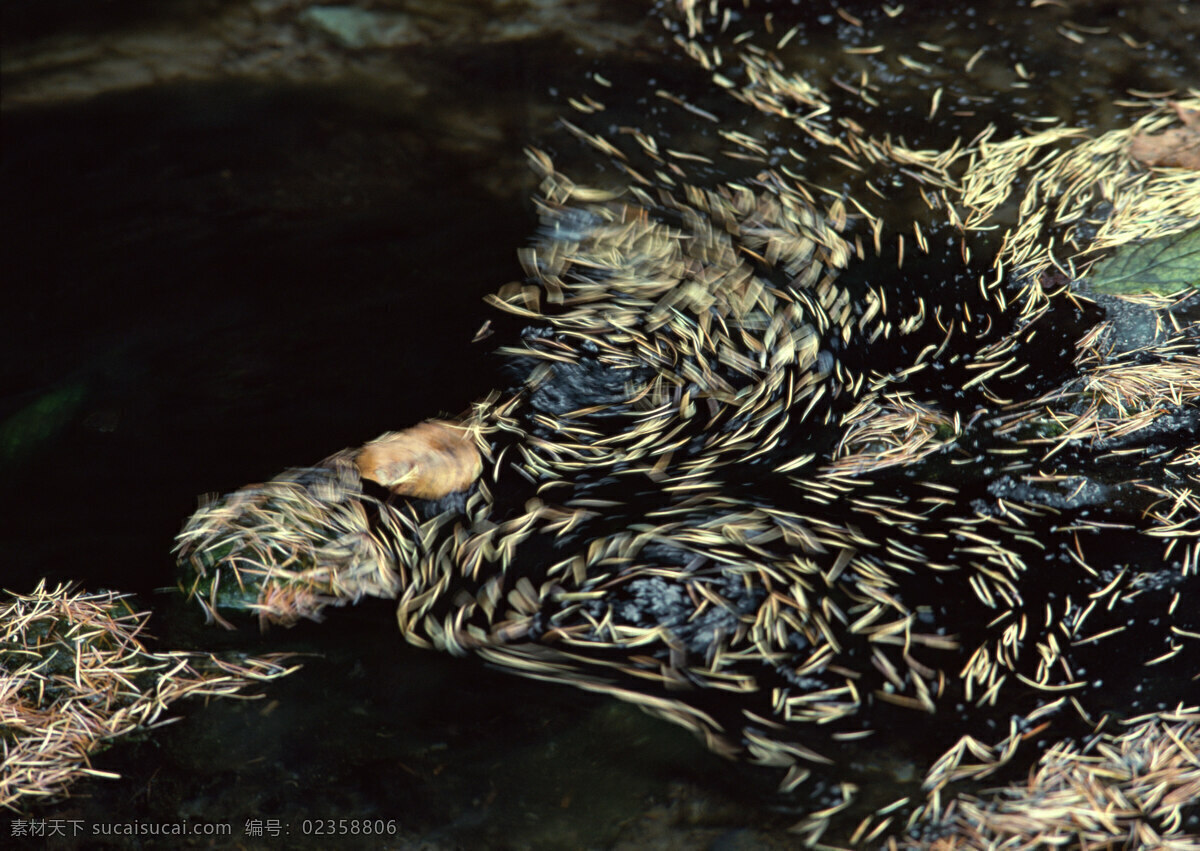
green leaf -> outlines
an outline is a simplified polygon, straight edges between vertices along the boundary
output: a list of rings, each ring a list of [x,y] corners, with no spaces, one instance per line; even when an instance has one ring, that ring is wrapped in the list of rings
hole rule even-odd
[[[1143,243],[1124,246],[1093,268],[1092,288],[1098,291],[1116,294],[1129,294],[1147,291],[1166,294],[1190,287],[1200,289],[1200,227]]]

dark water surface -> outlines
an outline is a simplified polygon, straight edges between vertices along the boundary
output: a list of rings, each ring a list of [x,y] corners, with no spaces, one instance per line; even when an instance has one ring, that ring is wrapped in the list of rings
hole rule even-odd
[[[457,413],[490,383],[484,371],[485,350],[469,341],[485,317],[481,295],[520,273],[512,250],[532,227],[522,197],[499,201],[470,180],[471,163],[445,156],[404,117],[354,107],[337,91],[270,90],[255,86],[191,86],[113,95],[68,108],[27,111],[5,117],[6,291],[0,388],[8,417],[49,397],[58,401],[4,472],[7,510],[0,519],[6,564],[38,574],[145,592],[162,583],[171,536],[201,491],[227,490],[439,411]]]
[[[617,79],[679,70],[647,49],[662,37],[655,31],[609,64],[558,35],[473,49],[422,44],[410,58],[421,85],[408,89],[362,77],[307,83],[262,79],[184,80],[7,108],[3,120],[3,304],[0,320],[0,586],[25,593],[41,578],[130,592],[155,612],[149,628],[165,647],[309,652],[304,670],[265,689],[264,700],[179,705],[184,721],[99,755],[94,766],[124,779],[80,782],[69,801],[37,810],[39,818],[76,820],[87,832],[104,823],[190,821],[232,825],[231,836],[168,838],[94,836],[23,842],[30,847],[748,848],[789,846],[798,804],[775,798],[776,776],[721,761],[683,732],[625,705],[491,671],[472,659],[455,659],[405,646],[386,603],[365,604],[289,631],[223,633],[200,628],[198,612],[162,590],[174,584],[172,539],[202,493],[228,491],[431,416],[456,414],[497,383],[487,344],[470,341],[490,313],[481,296],[523,276],[515,255],[537,226],[522,148],[531,141],[566,148],[563,132],[549,133],[565,99],[594,67]],[[1125,63],[1071,84],[1048,50],[1035,70],[1054,82],[1029,95],[1031,111],[1066,101],[1063,117],[1103,125],[1120,116],[1097,95],[1136,83],[1195,84],[1195,33],[1166,33],[1137,80]],[[48,37],[67,4],[10,3],[8,49]],[[307,832],[323,819],[368,819],[396,825],[394,835],[332,839]],[[814,74],[845,60],[823,5],[808,52]],[[131,4],[104,4],[75,23],[87,39],[139,18]],[[944,21],[931,13],[910,18],[914,42]],[[640,25],[640,3],[608,6],[627,26]],[[275,819],[287,837],[252,835]],[[184,21],[205,10],[187,2]]]
[[[536,225],[522,149],[546,124],[533,101],[551,98],[525,78],[562,59],[538,43],[453,64],[441,79],[459,112],[488,114],[491,125],[461,130],[395,91],[363,83],[297,86],[259,82],[184,82],[12,110],[4,115],[3,182],[4,309],[0,313],[0,422],[7,424],[0,452],[0,562],[3,587],[25,593],[41,578],[130,592],[154,612],[149,628],[161,647],[308,652],[303,671],[266,689],[264,700],[179,704],[182,722],[100,754],[93,766],[123,779],[81,781],[68,802],[35,810],[66,836],[20,840],[30,847],[575,847],[612,845],[630,820],[652,819],[633,835],[723,836],[747,821],[739,803],[771,789],[775,780],[736,770],[706,752],[687,734],[624,705],[490,671],[478,663],[415,650],[400,640],[390,604],[365,604],[317,624],[261,635],[250,625],[233,636],[200,625],[199,612],[173,598],[172,538],[203,492],[224,492],[430,416],[455,414],[496,384],[487,345],[469,342],[490,313],[481,296],[522,275],[515,255]],[[224,837],[107,836],[105,825],[180,821],[231,826]],[[384,824],[383,837],[307,835],[323,819],[365,819]],[[701,781],[717,798],[711,802],[690,785]]]

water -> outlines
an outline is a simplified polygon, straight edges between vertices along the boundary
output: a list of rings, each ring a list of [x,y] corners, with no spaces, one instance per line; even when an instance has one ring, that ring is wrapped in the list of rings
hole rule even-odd
[[[319,624],[261,635],[251,626],[232,637],[198,626],[197,612],[173,602],[172,538],[202,493],[224,491],[440,412],[454,415],[496,383],[486,346],[469,342],[490,313],[481,296],[522,275],[515,255],[537,223],[527,200],[535,186],[521,151],[559,108],[534,78],[563,61],[540,43],[427,56],[439,109],[368,81],[325,84],[193,81],[14,109],[6,114],[3,158],[6,307],[0,317],[0,421],[33,420],[2,471],[0,541],[4,588],[25,592],[41,577],[131,592],[155,612],[150,629],[163,646],[309,652],[304,671],[269,689],[263,701],[178,705],[184,721],[98,755],[93,764],[124,779],[79,782],[69,802],[33,810],[66,832],[35,847],[330,847],[328,837],[304,835],[305,819],[382,819],[384,837],[339,839],[339,847],[554,847],[615,842],[623,824],[648,812],[667,831],[678,821],[717,836],[742,824],[739,786],[726,780],[728,767],[682,732],[623,705],[490,671],[476,662],[413,650],[400,639],[389,604],[364,605]],[[100,825],[174,822],[231,824],[234,837],[112,836]],[[707,809],[692,784],[705,778],[720,802]],[[119,26],[116,17],[76,23],[82,28]],[[271,818],[291,827],[286,839],[271,837]],[[267,837],[245,833],[256,818]]]
[[[29,63],[7,82],[2,169],[5,305],[0,317],[0,422],[33,422],[0,471],[0,556],[4,588],[26,592],[40,577],[132,592],[156,612],[150,628],[166,647],[231,646],[312,653],[303,671],[269,688],[263,700],[177,706],[185,721],[101,754],[93,764],[124,779],[81,781],[69,802],[37,809],[36,816],[97,824],[188,820],[232,825],[232,838],[83,836],[47,841],[49,847],[330,847],[329,839],[305,831],[323,819],[395,820],[395,835],[338,840],[339,847],[445,848],[686,847],[792,847],[800,803],[775,796],[773,775],[722,762],[681,731],[611,701],[490,671],[477,663],[405,647],[387,604],[364,605],[288,632],[221,634],[197,629],[196,615],[159,590],[174,583],[171,539],[201,493],[226,491],[432,415],[455,415],[496,382],[487,346],[469,342],[490,314],[480,297],[522,274],[514,253],[535,231],[523,145],[537,141],[557,155],[602,168],[553,122],[592,71],[646,88],[646,100],[613,98],[612,121],[656,122],[654,89],[684,87],[701,107],[718,99],[685,61],[661,58],[667,39],[629,3],[588,10],[580,23],[544,4],[539,34],[524,41],[476,38],[494,10],[464,3],[431,6],[425,41],[401,56],[347,56],[325,45],[328,73],[274,72],[176,75],[144,87],[124,86],[113,65],[96,61],[71,78],[64,43],[52,42],[58,77]],[[1128,86],[1165,88],[1197,81],[1195,13],[1175,3],[1096,7],[1082,25],[1110,25],[1153,43],[1132,61],[1108,40],[1077,47],[1040,30],[1025,43],[997,41],[995,75],[1020,60],[1039,85],[946,123],[921,121],[933,89],[956,80],[913,78],[910,109],[894,118],[911,143],[942,144],[996,116],[1056,114],[1103,129],[1129,119],[1112,101]],[[57,36],[103,42],[128,32],[187,33],[216,12],[235,18],[251,4],[179,4],[144,21],[130,3],[60,24],[66,5],[17,4],[6,10],[5,51],[25,61]],[[830,8],[815,9],[788,57],[797,70],[852,81],[865,69],[882,80],[895,69],[840,48],[870,43],[876,31],[855,27]],[[851,9],[892,45],[929,40],[956,54],[978,45],[981,26],[1028,32],[1024,6],[999,23],[964,5],[951,16],[915,14],[892,22],[860,3]],[[712,140],[706,124],[669,127],[671,142],[684,149]],[[262,28],[283,27],[281,7],[258,3]],[[1062,61],[1056,45],[1089,59]],[[607,14],[620,28],[590,29]],[[859,120],[890,120],[863,107]],[[291,832],[274,838],[271,818]]]

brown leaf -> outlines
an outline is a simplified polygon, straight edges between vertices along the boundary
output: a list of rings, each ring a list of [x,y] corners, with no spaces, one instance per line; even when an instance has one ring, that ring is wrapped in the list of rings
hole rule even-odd
[[[1200,170],[1200,110],[1186,108],[1176,103],[1171,103],[1184,127],[1173,128],[1157,134],[1136,134],[1131,141],[1129,153],[1132,158],[1150,167],[1176,167]]]
[[[1186,126],[1196,130],[1200,130],[1200,109],[1193,109],[1183,106],[1176,102],[1170,102],[1170,105],[1174,108],[1179,119]]]
[[[482,464],[480,453],[464,427],[447,421],[426,421],[403,431],[386,434],[365,445],[356,457],[356,464],[362,477],[382,485],[398,495],[427,499],[438,499],[452,493],[467,490],[481,472]]]

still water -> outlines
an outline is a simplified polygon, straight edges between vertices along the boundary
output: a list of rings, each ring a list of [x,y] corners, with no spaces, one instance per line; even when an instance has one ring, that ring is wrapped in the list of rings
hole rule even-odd
[[[774,793],[775,777],[712,757],[685,733],[626,706],[404,646],[387,604],[365,604],[289,631],[217,633],[173,597],[172,538],[203,492],[224,492],[433,415],[455,415],[498,382],[487,345],[470,342],[490,314],[481,296],[523,276],[515,254],[537,227],[522,148],[534,142],[566,160],[588,158],[556,123],[574,92],[596,78],[692,86],[697,104],[710,95],[642,4],[528,4],[520,14],[484,3],[403,4],[359,27],[299,3],[173,3],[148,15],[129,2],[82,10],[64,2],[9,4],[2,167],[5,299],[0,318],[0,419],[7,423],[0,451],[0,563],[5,588],[26,592],[41,577],[130,592],[155,612],[150,628],[163,647],[305,652],[304,670],[263,690],[262,700],[179,705],[183,721],[100,755],[93,765],[123,779],[81,781],[70,800],[34,813],[90,835],[28,842],[29,847],[332,847],[318,831],[325,820],[356,819],[383,825],[384,836],[338,838],[337,847],[444,848],[713,848],[792,847],[787,829],[804,805]],[[1020,109],[1104,129],[1125,117],[1110,102],[1128,86],[1170,88],[1198,81],[1195,14],[1185,4],[1148,3],[1134,9],[1099,3],[1079,11],[1081,26],[1122,25],[1152,45],[1136,56],[1096,39],[1091,64],[1060,63],[1054,32],[1030,32],[1024,3],[1005,13],[1010,34],[1028,32],[1029,43],[994,42],[996,87],[1014,60],[1039,83],[977,113],[1011,125]],[[793,45],[807,74],[849,80],[869,53],[845,53],[862,40],[833,4],[817,3],[801,14],[777,4],[801,29]],[[881,31],[892,41],[976,48],[988,6],[917,4]],[[226,836],[161,838],[104,835],[104,823],[174,823],[181,818],[232,828]],[[941,146],[964,130],[949,119],[933,127],[904,111],[890,118]],[[636,100],[613,96],[613,122],[654,120]],[[932,82],[912,91],[925,111]],[[875,6],[850,4],[851,19]]]

